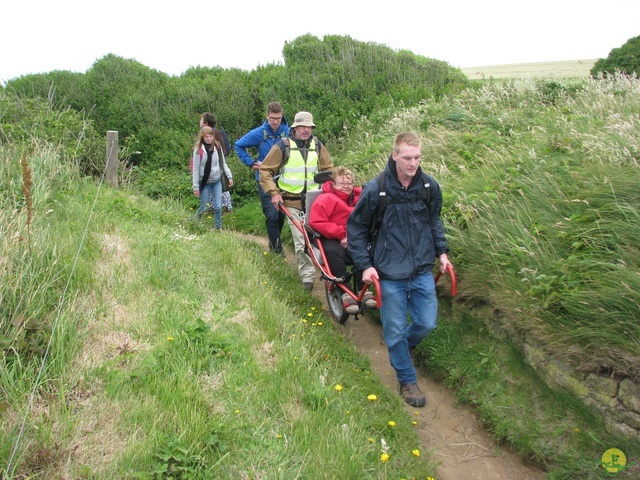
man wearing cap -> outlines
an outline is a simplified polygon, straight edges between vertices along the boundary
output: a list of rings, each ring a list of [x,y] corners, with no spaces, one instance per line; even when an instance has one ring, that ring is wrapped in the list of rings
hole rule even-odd
[[[312,129],[316,127],[311,113],[302,111],[295,115],[288,137],[280,140],[273,146],[265,158],[259,170],[261,187],[265,193],[271,195],[271,202],[277,210],[282,202],[287,208],[290,214],[298,221],[303,219],[305,206],[304,202],[307,191],[320,188],[314,181],[314,175],[320,171],[331,170],[333,165],[330,155],[325,146],[312,133]],[[313,288],[313,284],[315,277],[315,269],[311,260],[305,252],[305,245],[304,236],[292,222],[288,219],[289,226],[292,234],[297,262],[299,275],[304,288],[309,291]]]

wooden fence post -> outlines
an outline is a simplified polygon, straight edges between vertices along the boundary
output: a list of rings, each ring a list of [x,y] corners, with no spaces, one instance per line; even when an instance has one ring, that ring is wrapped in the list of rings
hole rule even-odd
[[[105,173],[106,181],[111,187],[118,188],[118,131],[107,131],[106,152],[106,162]]]

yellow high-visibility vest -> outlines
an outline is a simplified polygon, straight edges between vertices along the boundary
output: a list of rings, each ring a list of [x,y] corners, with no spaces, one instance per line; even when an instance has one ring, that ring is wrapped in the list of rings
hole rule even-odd
[[[302,192],[305,188],[305,184],[307,190],[317,189],[318,185],[314,181],[314,176],[318,171],[318,161],[317,142],[315,137],[312,137],[309,146],[306,164],[303,155],[295,141],[289,141],[289,157],[284,162],[278,182],[278,187],[283,191],[296,194]]]

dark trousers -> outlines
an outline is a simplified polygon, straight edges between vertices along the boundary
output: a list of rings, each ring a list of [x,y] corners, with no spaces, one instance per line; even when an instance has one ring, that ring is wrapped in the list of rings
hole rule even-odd
[[[282,253],[281,233],[285,220],[284,212],[276,210],[271,201],[271,196],[265,193],[257,181],[257,188],[265,218],[266,229],[269,241],[269,246],[270,250],[276,253]]]
[[[347,273],[347,265],[353,264],[352,259],[347,249],[343,247],[338,240],[328,239],[322,238],[321,241],[331,272],[335,277],[346,277]],[[356,277],[358,289],[361,289],[363,285],[362,278],[362,272],[356,270]]]

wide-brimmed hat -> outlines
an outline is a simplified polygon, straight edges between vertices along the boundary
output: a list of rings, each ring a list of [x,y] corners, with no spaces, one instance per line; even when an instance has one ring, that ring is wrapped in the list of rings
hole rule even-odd
[[[313,117],[311,113],[305,111],[301,111],[295,115],[293,125],[292,123],[291,128],[296,128],[294,127],[300,126],[317,127],[313,122]]]

